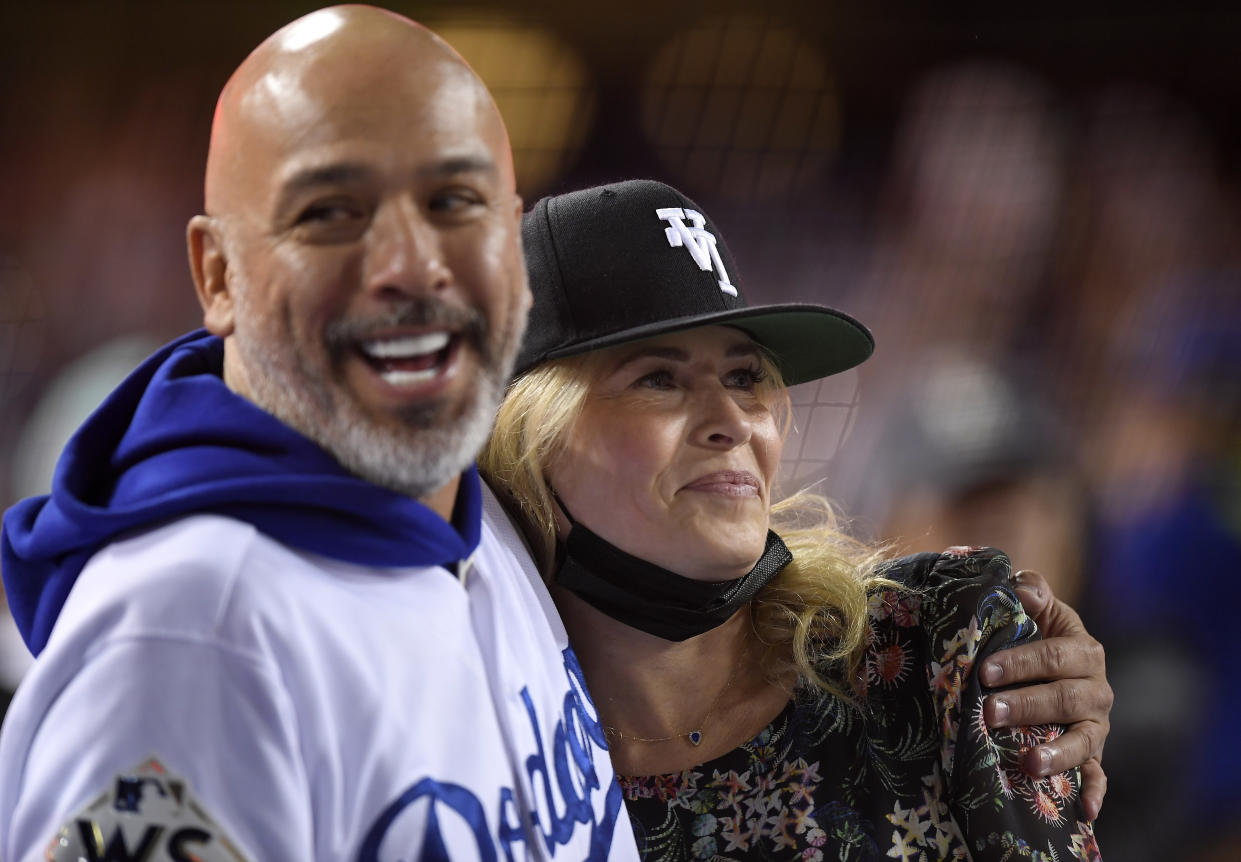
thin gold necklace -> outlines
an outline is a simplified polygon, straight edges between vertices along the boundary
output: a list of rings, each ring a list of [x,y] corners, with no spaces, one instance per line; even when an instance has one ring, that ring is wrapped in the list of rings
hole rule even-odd
[[[606,725],[603,728],[605,735],[612,739],[646,743],[659,743],[684,738],[694,746],[698,746],[703,742],[703,729],[714,712],[725,692],[730,688],[749,653],[748,647],[742,654],[732,671],[727,681],[714,698],[707,712],[698,723],[695,729],[679,732],[663,737],[648,738],[624,733],[614,726]]]

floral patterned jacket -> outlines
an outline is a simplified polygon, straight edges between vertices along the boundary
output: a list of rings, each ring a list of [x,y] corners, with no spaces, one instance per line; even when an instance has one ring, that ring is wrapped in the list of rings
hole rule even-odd
[[[800,690],[779,716],[752,741],[715,760],[677,774],[620,779],[643,859],[657,862],[692,860],[974,860],[1054,862],[1101,859],[1093,833],[1082,812],[1077,771],[1034,780],[1019,769],[1019,758],[1029,747],[1059,735],[1062,727],[1050,725],[990,730],[982,719],[982,689],[976,671],[987,654],[1039,637],[1011,589],[1009,559],[994,549],[952,548],[942,554],[919,554],[893,562],[885,574],[908,588],[873,593],[861,708],[834,697]]]

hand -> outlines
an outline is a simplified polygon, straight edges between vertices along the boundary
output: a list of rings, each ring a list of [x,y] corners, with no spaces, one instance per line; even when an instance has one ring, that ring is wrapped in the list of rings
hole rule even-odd
[[[1068,725],[1063,735],[1028,751],[1022,766],[1031,776],[1042,777],[1082,765],[1082,802],[1087,817],[1092,821],[1098,816],[1106,790],[1107,780],[1101,764],[1103,745],[1110,728],[1109,714],[1114,695],[1106,679],[1104,650],[1101,644],[1087,633],[1078,614],[1068,605],[1055,598],[1047,581],[1037,573],[1023,570],[1014,575],[1018,594],[1026,613],[1032,617],[1045,637],[1041,640],[991,654],[980,673],[983,684],[990,687],[1025,683],[1025,687],[990,695],[984,703],[984,717],[991,728],[1059,722]]]

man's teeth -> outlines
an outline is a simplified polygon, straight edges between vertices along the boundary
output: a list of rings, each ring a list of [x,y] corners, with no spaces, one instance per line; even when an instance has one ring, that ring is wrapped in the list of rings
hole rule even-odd
[[[417,385],[434,378],[438,371],[436,367],[414,371],[398,370],[393,369],[379,372],[381,377],[388,385],[399,387]]]
[[[440,331],[421,334],[363,341],[361,350],[368,356],[375,359],[408,359],[436,352],[443,349],[449,344],[450,336],[447,332]]]

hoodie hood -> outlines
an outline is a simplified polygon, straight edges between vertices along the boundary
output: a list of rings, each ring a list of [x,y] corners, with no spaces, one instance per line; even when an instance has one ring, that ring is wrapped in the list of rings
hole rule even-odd
[[[212,513],[243,520],[282,544],[341,561],[384,568],[454,564],[470,556],[478,545],[481,526],[481,488],[473,465],[463,474],[451,525],[419,501],[351,475],[324,449],[229,389],[222,380],[223,341],[199,329],[165,346],[136,369],[100,406],[69,441],[55,469],[50,495],[24,499],[5,513],[0,538],[0,567],[10,609],[29,648],[36,655],[42,650],[72,586],[89,557],[119,536],[191,514]]]

